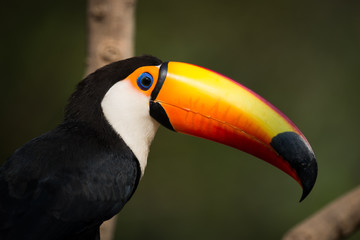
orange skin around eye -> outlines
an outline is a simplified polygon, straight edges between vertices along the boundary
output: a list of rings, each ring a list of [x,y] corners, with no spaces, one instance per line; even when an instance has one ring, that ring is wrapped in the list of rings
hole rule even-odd
[[[159,66],[145,66],[137,69],[126,78],[126,80],[129,80],[134,88],[141,92],[145,95],[149,97],[150,97],[152,91],[156,85],[158,79],[159,71]],[[138,86],[137,81],[138,77],[145,72],[146,72],[152,75],[153,79],[153,82],[151,87],[147,90],[143,90]]]

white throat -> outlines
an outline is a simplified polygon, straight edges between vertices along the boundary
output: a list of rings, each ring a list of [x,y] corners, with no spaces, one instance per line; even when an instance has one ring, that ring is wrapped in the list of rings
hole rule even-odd
[[[147,159],[151,143],[160,124],[149,115],[149,98],[134,88],[128,80],[122,80],[113,85],[106,94],[101,102],[101,106],[106,119],[129,147],[138,159],[141,170],[141,176],[143,176],[147,162]]]

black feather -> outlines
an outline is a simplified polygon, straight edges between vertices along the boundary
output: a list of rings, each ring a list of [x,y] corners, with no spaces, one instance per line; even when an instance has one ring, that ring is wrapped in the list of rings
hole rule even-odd
[[[110,218],[120,211],[133,194],[139,181],[140,173],[139,163],[131,150],[110,126],[103,115],[100,104],[104,96],[112,85],[123,79],[139,67],[147,65],[159,65],[162,61],[150,56],[142,56],[113,63],[96,71],[79,83],[76,90],[69,100],[65,115],[64,122],[54,129],[32,140],[17,150],[0,168],[0,239],[35,239],[39,240],[44,239],[60,240],[65,239],[99,239],[99,227],[102,222]]]

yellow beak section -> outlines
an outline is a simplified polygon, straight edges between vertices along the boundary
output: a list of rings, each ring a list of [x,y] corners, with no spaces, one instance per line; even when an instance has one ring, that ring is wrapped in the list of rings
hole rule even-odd
[[[304,136],[292,122],[273,106],[255,93],[236,82],[224,76],[210,70],[190,64],[175,62],[168,62],[161,65],[157,84],[151,95],[150,112],[154,118],[167,127],[175,131],[215,141],[244,151],[266,161],[282,170],[291,176],[302,185],[304,190],[302,199],[309,193],[315,182],[317,170],[315,158],[310,146]]]

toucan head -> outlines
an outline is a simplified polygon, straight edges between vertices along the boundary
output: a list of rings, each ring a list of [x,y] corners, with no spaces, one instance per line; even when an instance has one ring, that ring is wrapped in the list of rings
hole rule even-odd
[[[233,80],[213,71],[195,65],[178,62],[163,62],[156,58],[149,56],[143,56],[116,62],[99,69],[80,83],[77,90],[70,99],[67,114],[68,119],[81,118],[85,121],[91,118],[98,122],[104,119],[129,147],[133,152],[138,160],[143,174],[146,164],[150,144],[160,124],[171,130],[207,139],[230,146],[255,156],[277,167],[295,179],[303,188],[302,200],[307,196],[313,187],[317,176],[317,164],[313,151],[305,137],[295,125],[283,114],[276,108],[257,94]]]

